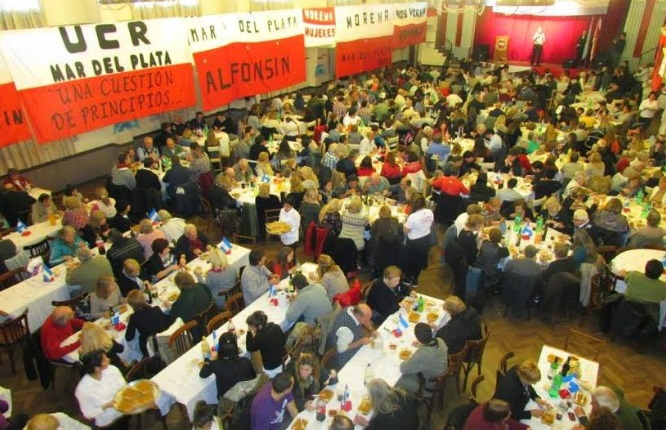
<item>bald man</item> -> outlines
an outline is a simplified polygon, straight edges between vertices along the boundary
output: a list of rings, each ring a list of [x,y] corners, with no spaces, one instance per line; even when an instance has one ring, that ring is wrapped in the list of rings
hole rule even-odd
[[[208,251],[212,249],[209,241],[207,237],[197,230],[197,227],[193,224],[186,224],[183,235],[177,240],[174,253],[177,259],[179,259],[181,255],[185,255],[187,262],[189,262],[201,255],[204,251]]]
[[[158,148],[154,145],[153,138],[149,136],[144,138],[143,146],[138,148],[136,152],[138,157],[139,161],[144,161],[147,157],[151,157],[155,160],[159,160],[160,154]]]
[[[41,328],[40,337],[41,335],[41,343],[44,354],[47,359],[53,361],[61,361],[64,356],[80,347],[80,342],[78,341],[66,346],[61,346],[61,343],[83,327],[84,321],[75,317],[75,312],[69,307],[65,306],[61,306],[55,308],[46,320]]]
[[[335,348],[336,354],[334,359],[336,368],[341,368],[350,360],[360,347],[369,343],[376,334],[371,322],[372,310],[367,304],[360,304],[355,306],[347,307],[340,312],[332,324],[331,329],[328,335],[326,349]],[[368,337],[363,337],[363,327],[369,330],[372,335]]]
[[[375,172],[376,173],[372,173],[363,186],[364,192],[368,194],[378,194],[387,195],[389,192],[391,186],[389,182],[386,178]]]

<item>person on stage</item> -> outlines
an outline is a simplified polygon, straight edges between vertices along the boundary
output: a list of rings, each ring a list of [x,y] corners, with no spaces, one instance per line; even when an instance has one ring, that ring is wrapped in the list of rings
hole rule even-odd
[[[541,60],[542,59],[543,45],[545,43],[546,39],[545,35],[541,27],[538,27],[533,37],[533,48],[531,57],[530,62],[531,66],[540,66]]]
[[[585,29],[577,41],[576,48],[576,66],[581,67],[584,62],[583,57],[585,49],[586,43],[587,45],[588,33]]]

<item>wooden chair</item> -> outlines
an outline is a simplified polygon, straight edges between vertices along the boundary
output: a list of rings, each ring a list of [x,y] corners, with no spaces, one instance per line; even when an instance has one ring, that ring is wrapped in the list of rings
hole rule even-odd
[[[444,396],[446,389],[447,383],[450,378],[455,378],[458,391],[460,394],[460,387],[458,382],[458,378],[461,368],[462,362],[467,352],[465,347],[463,350],[456,354],[450,354],[448,357],[448,368],[445,374],[439,377],[430,378],[429,382],[435,387],[428,389],[426,386],[426,381],[422,374],[418,374],[420,382],[420,387],[417,396],[421,403],[425,404],[427,408],[427,421],[430,421],[431,414],[437,400],[439,399],[440,408],[444,408]]]
[[[214,229],[216,222],[216,218],[215,211],[212,205],[209,200],[202,196],[200,196],[200,204],[203,218],[205,223],[204,227],[209,234]]]
[[[7,320],[0,324],[0,348],[8,355],[12,372],[12,376],[16,374],[14,355],[14,349],[21,346],[26,338],[31,334],[27,318],[29,309],[27,307],[24,312],[19,316],[15,318]]]
[[[332,348],[327,351],[326,352],[322,358],[321,363],[322,368],[327,370],[331,370],[333,367],[333,361],[335,356],[336,350],[335,348]]]
[[[577,352],[571,350],[571,346],[575,351],[583,351],[583,356],[588,355],[595,361],[598,361],[598,357],[601,351],[606,345],[606,340],[595,337],[583,332],[573,329],[569,329],[564,345],[564,350],[568,352],[577,353]]]
[[[224,298],[224,303],[226,304],[230,297],[236,294],[241,293],[242,295],[242,290],[240,280],[237,280],[233,288],[229,289],[230,290],[220,291],[218,294],[218,298]],[[246,266],[244,266],[240,268],[242,269]]]
[[[52,301],[52,306],[56,307],[63,306],[67,306],[72,308],[75,312],[77,308],[81,308],[90,298],[90,293],[86,292],[82,292],[79,296],[67,300],[59,301]]]
[[[362,286],[361,291],[362,301],[366,301],[370,291],[376,281],[376,280],[373,279],[367,283]]]
[[[596,248],[596,251],[603,257],[607,264],[611,264],[610,263],[618,254],[618,248],[615,246],[600,246]]]
[[[508,361],[515,357],[515,353],[513,352],[508,352],[501,358],[499,363],[498,366],[497,373],[496,384],[506,375],[509,369]]]
[[[219,313],[210,319],[206,325],[207,335],[210,335],[211,333],[219,328],[232,318],[232,314],[228,311],[224,311]]]
[[[234,243],[239,244],[242,242],[246,243],[250,243],[252,246],[256,246],[256,237],[252,236],[246,236],[235,233],[232,235],[232,239]]]
[[[180,357],[190,349],[191,349],[194,343],[192,335],[191,330],[198,325],[196,320],[192,320],[175,331],[170,337],[168,342],[168,346],[175,349],[177,355]]]
[[[288,363],[295,358],[296,354],[297,354],[301,347],[301,343],[297,340],[288,351],[287,350],[284,356],[283,355],[282,366],[282,371],[286,371]]]
[[[482,375],[478,375],[472,382],[470,387],[470,391],[469,400],[475,404],[479,405],[477,404],[483,403],[479,400],[478,393],[478,387],[485,379],[486,378]]]
[[[199,326],[203,327],[207,327],[208,321],[216,315],[217,311],[216,304],[214,300],[212,300],[208,307],[204,310],[200,312],[195,315],[195,319],[199,325]]]
[[[464,376],[462,388],[466,388],[466,386],[469,375],[475,366],[477,367],[477,375],[481,375],[481,370],[482,360],[486,344],[490,333],[485,323],[482,323],[481,329],[482,335],[482,339],[475,341],[467,341],[465,347],[468,351],[467,355],[462,364],[462,369]]]
[[[229,312],[234,316],[241,312],[245,307],[243,293],[237,293],[228,298],[225,304],[225,309]]]
[[[606,265],[600,272],[592,276],[590,287],[590,299],[587,308],[585,308],[583,313],[579,322],[579,326],[582,326],[587,320],[593,311],[601,310],[604,305],[602,299],[603,296],[614,290],[618,281],[623,279],[623,278],[613,273],[611,269]]]
[[[29,278],[29,274],[24,266],[7,272],[1,275],[0,276],[0,291],[4,290],[13,286]]]
[[[33,245],[27,246],[23,249],[29,254],[30,258],[34,258],[38,256],[42,257],[45,263],[49,262],[50,247],[49,240],[50,239],[46,238],[41,241]]]

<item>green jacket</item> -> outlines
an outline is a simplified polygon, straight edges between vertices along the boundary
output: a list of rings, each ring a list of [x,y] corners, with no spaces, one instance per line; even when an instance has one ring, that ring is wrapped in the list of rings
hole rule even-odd
[[[197,314],[206,310],[212,301],[212,297],[209,289],[203,284],[197,283],[192,288],[181,290],[181,294],[171,307],[170,314],[173,319],[174,320],[180,317],[185,324],[193,320]]]

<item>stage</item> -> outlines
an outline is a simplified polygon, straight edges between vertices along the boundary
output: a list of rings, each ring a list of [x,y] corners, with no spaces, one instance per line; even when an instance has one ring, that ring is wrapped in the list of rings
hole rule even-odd
[[[526,74],[533,69],[540,75],[544,75],[548,71],[554,75],[556,79],[567,70],[570,77],[577,77],[581,71],[589,72],[591,70],[587,68],[564,68],[562,64],[544,63],[537,67],[531,67],[528,62],[512,61],[508,61],[509,68],[509,72],[517,75]]]

